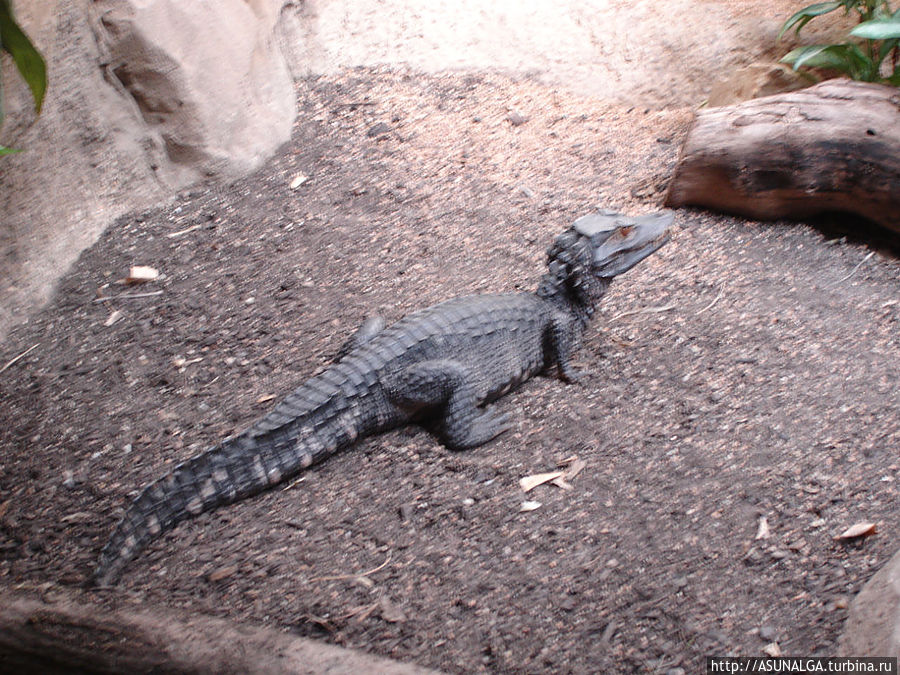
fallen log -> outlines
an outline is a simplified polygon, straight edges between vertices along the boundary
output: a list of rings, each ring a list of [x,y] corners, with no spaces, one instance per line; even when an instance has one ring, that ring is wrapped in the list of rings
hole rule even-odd
[[[900,234],[900,88],[845,80],[829,80],[807,89],[760,98],[725,107],[700,110],[690,130],[667,192],[666,205],[673,207],[693,205],[763,220],[803,217],[832,211],[855,213]]]
[[[52,604],[0,591],[0,671],[48,675],[79,672],[102,673],[281,674],[312,674],[354,675],[358,673],[374,672],[392,675],[424,675],[435,672],[413,665],[404,664],[286,634],[275,630],[238,624],[221,619],[198,615],[183,617],[169,610],[109,613],[94,604],[70,598]]]

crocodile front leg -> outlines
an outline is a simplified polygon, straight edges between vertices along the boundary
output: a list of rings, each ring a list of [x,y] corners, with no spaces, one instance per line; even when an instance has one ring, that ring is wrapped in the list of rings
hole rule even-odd
[[[580,341],[580,331],[575,319],[568,315],[558,311],[552,318],[548,328],[549,334],[547,338],[549,349],[549,363],[555,363],[558,369],[559,376],[564,382],[571,383],[578,382],[583,374],[571,366],[570,360],[572,352],[577,348]]]
[[[482,445],[510,428],[509,420],[506,415],[480,409],[477,390],[472,373],[457,360],[429,360],[420,362],[405,369],[394,378],[388,388],[388,396],[395,405],[411,412],[435,412],[437,416],[437,432],[447,447],[453,450],[462,450]]]

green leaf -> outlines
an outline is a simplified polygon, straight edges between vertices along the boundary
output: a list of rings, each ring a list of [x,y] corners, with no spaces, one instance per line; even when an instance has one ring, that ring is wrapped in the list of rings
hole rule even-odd
[[[0,47],[11,55],[21,75],[30,88],[35,104],[35,112],[40,112],[47,84],[45,61],[16,22],[13,16],[10,0],[0,0]]]
[[[890,39],[883,42],[878,52],[878,65],[880,66],[881,62],[890,54],[890,52],[900,44],[900,37],[895,39]]]
[[[5,146],[0,145],[0,156],[19,153],[22,150],[18,149],[10,148]]]
[[[867,39],[880,40],[885,40],[895,38],[900,38],[900,17],[895,17],[890,18],[868,21],[859,24],[850,31],[851,35]]]
[[[804,66],[819,68],[834,69],[848,74],[854,79],[869,81],[877,77],[877,70],[874,63],[856,44],[840,44],[838,45],[812,45],[798,48],[790,52],[781,59],[782,62],[792,64],[795,71]]]
[[[788,30],[795,26],[797,33],[813,18],[833,11],[843,6],[842,2],[837,1],[833,2],[823,2],[810,5],[802,9],[790,17],[783,25],[776,39],[780,39]]]

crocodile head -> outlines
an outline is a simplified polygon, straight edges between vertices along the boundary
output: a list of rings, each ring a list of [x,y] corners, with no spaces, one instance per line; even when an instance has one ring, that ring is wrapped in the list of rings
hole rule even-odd
[[[668,242],[668,229],[674,218],[670,211],[638,217],[630,217],[608,211],[601,211],[581,218],[556,238],[548,250],[548,271],[543,276],[536,292],[538,296],[561,305],[585,321],[590,318],[595,304],[606,291],[614,277],[626,271]]]
[[[669,240],[668,230],[674,218],[672,212],[664,212],[636,217],[631,217],[608,211],[603,211],[584,216],[575,221],[572,228],[582,242],[586,242],[589,246],[591,260],[590,271],[593,276],[603,279],[610,279],[626,271],[657,250]]]

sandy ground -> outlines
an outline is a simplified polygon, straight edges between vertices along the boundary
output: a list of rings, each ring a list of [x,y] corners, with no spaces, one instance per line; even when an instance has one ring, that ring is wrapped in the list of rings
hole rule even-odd
[[[308,65],[310,73],[333,74],[346,67],[400,64],[428,73],[458,70],[498,70],[509,73],[530,74],[544,82],[560,84],[573,91],[600,99],[661,107],[701,104],[712,80],[765,55],[772,55],[780,18],[790,14],[796,2],[725,2],[684,0],[613,2],[602,0],[547,3],[460,1],[418,3],[394,2],[311,2],[306,5],[308,36],[300,60]]]

